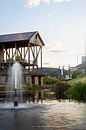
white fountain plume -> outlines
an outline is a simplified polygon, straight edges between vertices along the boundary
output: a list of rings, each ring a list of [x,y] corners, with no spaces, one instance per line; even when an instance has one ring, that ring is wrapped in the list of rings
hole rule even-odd
[[[12,101],[13,99],[13,91],[15,96],[15,90],[20,102],[22,102],[22,86],[21,88],[22,82],[22,66],[20,65],[21,64],[16,61],[13,65],[9,70],[10,72],[9,71],[9,76],[8,83],[10,87],[10,91],[11,93],[10,96]]]
[[[17,62],[15,62],[12,67],[11,70],[11,78],[10,76],[11,80],[11,84],[14,88],[15,89],[21,89],[22,77],[22,69],[21,65]]]

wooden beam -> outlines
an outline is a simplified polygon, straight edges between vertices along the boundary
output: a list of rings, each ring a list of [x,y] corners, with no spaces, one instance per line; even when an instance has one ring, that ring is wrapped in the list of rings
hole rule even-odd
[[[42,67],[42,46],[41,48],[41,69]]]
[[[16,48],[16,56],[18,56],[18,48]]]
[[[35,65],[35,63],[38,64],[36,62],[40,51],[41,47],[40,47],[35,58],[33,62]]]
[[[7,49],[6,50],[6,58],[8,56],[7,60],[8,59],[10,59],[10,56]]]
[[[36,58],[36,63],[38,67],[38,59]],[[36,55],[37,57],[37,45],[36,47]]]
[[[6,54],[6,62],[7,60],[7,53]],[[7,48],[6,50],[5,48],[5,52],[7,52]]]
[[[25,59],[25,46],[24,48],[24,61]]]
[[[28,68],[30,71],[30,43],[28,43]]]
[[[17,51],[18,51],[21,58],[22,60],[22,55],[18,47]]]
[[[16,49],[13,55],[12,56],[12,60],[16,54]]]
[[[36,62],[35,57],[35,47],[34,45],[32,50],[32,46],[31,49],[33,57],[33,69],[35,65],[35,60]]]
[[[32,54],[35,59],[35,55],[33,50],[31,46],[31,48]]]
[[[13,56],[13,47],[12,49],[12,58]],[[13,61],[13,58],[12,59]]]
[[[22,53],[22,46],[21,49],[21,55],[23,58]]]
[[[6,59],[5,52],[6,54],[5,49],[5,47],[4,50],[4,60]]]
[[[28,51],[28,46],[27,49],[24,55],[24,60],[26,56]]]
[[[3,53],[2,51],[3,55],[2,53],[3,57],[3,62],[4,60],[4,43],[3,46]]]
[[[9,60],[10,58],[10,47],[9,49]]]
[[[17,46],[15,42],[15,53],[14,57],[15,55],[15,59],[16,61],[17,51]]]

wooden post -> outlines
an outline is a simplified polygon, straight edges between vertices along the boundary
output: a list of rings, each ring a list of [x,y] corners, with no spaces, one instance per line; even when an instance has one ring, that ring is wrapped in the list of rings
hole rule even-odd
[[[9,49],[9,61],[10,59],[10,47]]]
[[[22,59],[22,55],[20,49],[18,48],[17,50],[20,56],[20,59]]]
[[[15,57],[14,57],[16,54],[16,48],[15,51],[12,57],[12,60],[14,58],[15,60]]]
[[[21,59],[23,57],[22,54],[22,46],[21,49]]]
[[[3,46],[3,55],[2,53],[3,57],[3,62],[4,60],[4,43]]]
[[[30,43],[28,43],[28,70],[30,70]]]
[[[24,48],[24,62],[25,60],[25,46]]]
[[[12,49],[12,61],[13,59],[13,47]]]
[[[28,71],[30,71],[30,43],[28,41]],[[28,81],[29,83],[30,85],[30,75]]]
[[[24,55],[24,59],[26,57],[28,50],[28,46],[27,49]]]
[[[15,42],[15,59],[16,61],[17,53],[17,47]]]
[[[33,64],[33,69],[35,66],[35,44],[33,47],[33,59],[34,63]]]
[[[38,57],[36,60],[37,67],[38,65],[38,59],[37,61]],[[36,47],[36,58],[37,56],[37,45]]]
[[[42,45],[41,47],[41,69],[42,67]]]
[[[16,53],[18,58],[18,48],[16,48],[16,52],[17,51]]]
[[[7,61],[7,48],[5,52],[6,52],[6,63]]]

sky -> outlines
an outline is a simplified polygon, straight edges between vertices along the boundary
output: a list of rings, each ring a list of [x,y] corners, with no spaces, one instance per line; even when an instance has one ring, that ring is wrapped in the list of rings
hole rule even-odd
[[[45,47],[43,47],[43,66],[51,67],[66,66],[76,66],[76,65],[81,63],[81,56],[85,54],[86,34],[86,0],[4,0],[0,1],[0,35],[3,34],[21,32],[39,31],[40,34],[45,43]]]

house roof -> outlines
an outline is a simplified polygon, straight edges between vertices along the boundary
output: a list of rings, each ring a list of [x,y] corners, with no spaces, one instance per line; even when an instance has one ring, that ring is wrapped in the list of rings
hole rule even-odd
[[[38,68],[36,69],[32,69],[32,70],[25,73],[25,75],[38,76],[42,77],[45,76],[44,72],[42,72],[42,68]]]
[[[37,31],[33,31],[35,32],[28,32],[20,33],[10,34],[0,35],[0,45],[1,47],[4,43],[4,47],[8,48],[15,47],[15,43],[17,43],[17,46],[25,46],[29,45],[27,44],[30,39],[35,35],[39,35],[38,36],[43,46],[44,44],[44,43],[41,37]],[[35,44],[37,43],[33,43],[31,44]],[[38,46],[39,46],[39,45],[38,44]]]
[[[77,69],[86,69],[86,64],[79,64],[77,67],[76,65]]]
[[[28,32],[20,33],[10,34],[0,35],[0,43],[12,42],[15,41],[13,42],[18,41],[25,41],[30,39],[33,35],[37,33],[37,31],[35,32]]]

